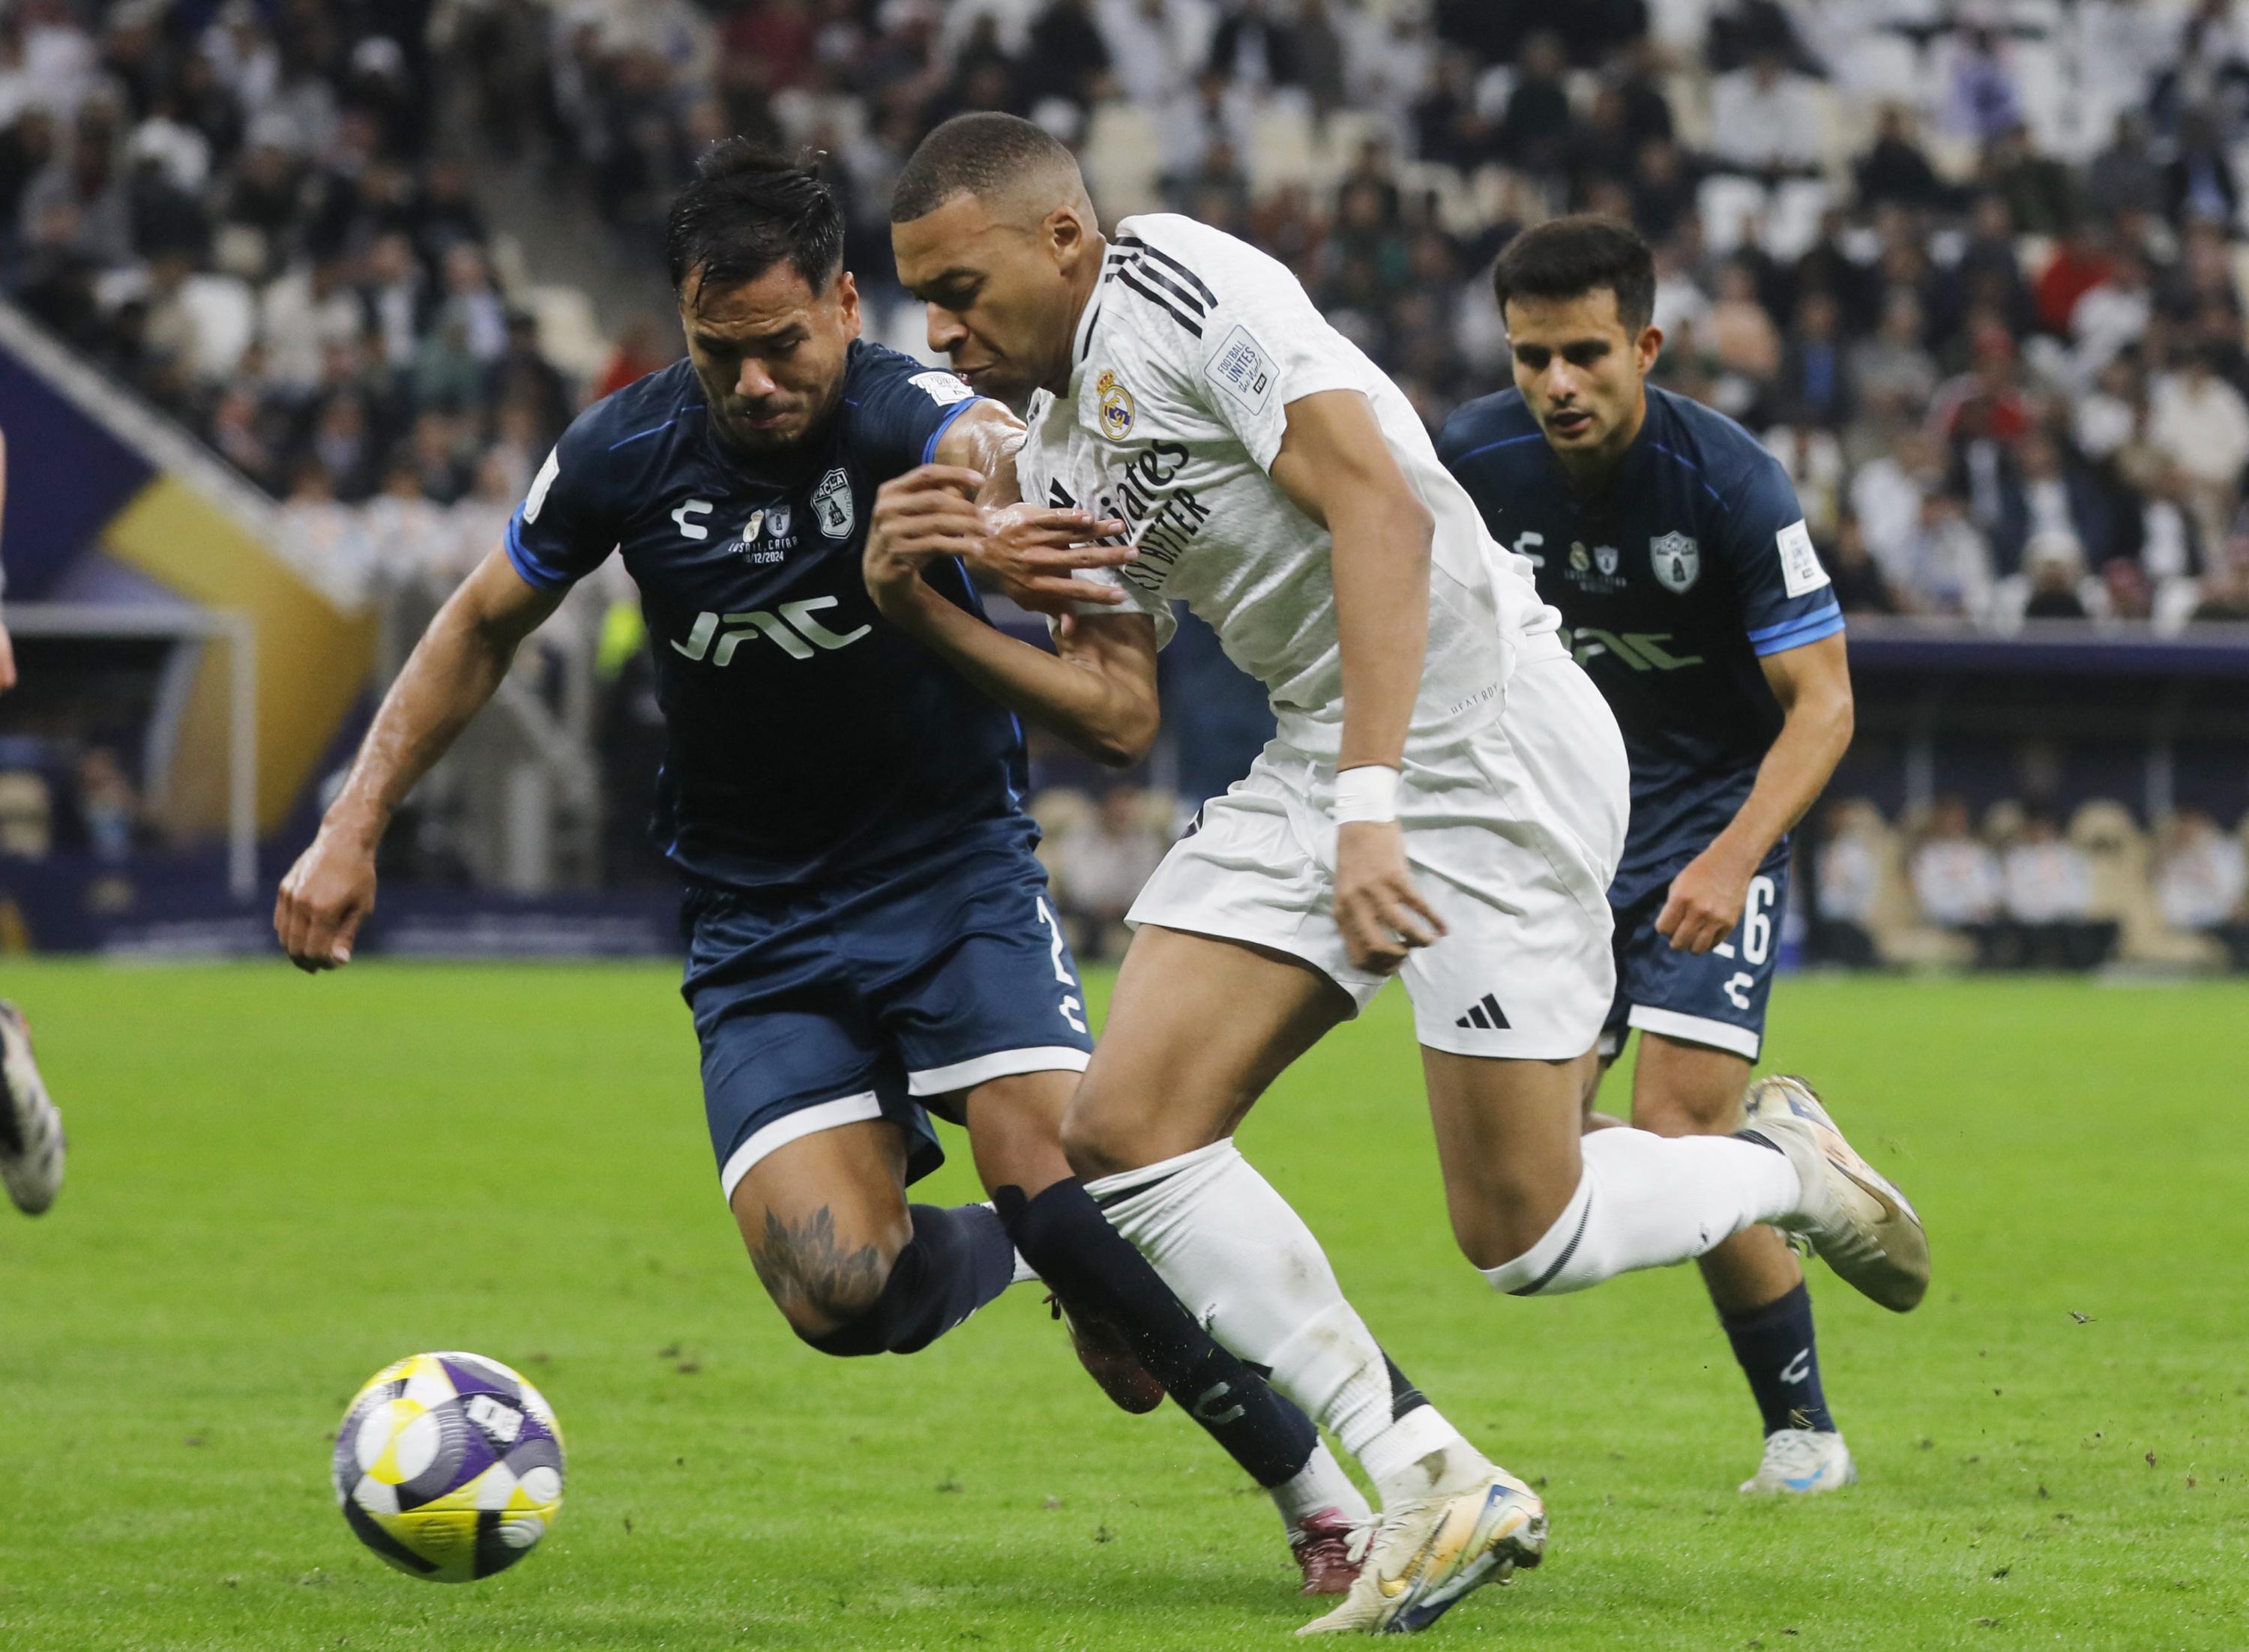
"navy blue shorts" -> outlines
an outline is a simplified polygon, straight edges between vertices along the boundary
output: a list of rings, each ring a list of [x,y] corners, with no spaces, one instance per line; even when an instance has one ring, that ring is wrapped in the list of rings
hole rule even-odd
[[[1784,836],[1751,879],[1742,920],[1725,941],[1702,955],[1675,949],[1655,927],[1674,879],[1701,852],[1700,847],[1656,863],[1652,870],[1621,872],[1610,889],[1618,988],[1599,1043],[1604,1058],[1620,1053],[1632,1027],[1682,1041],[1729,1051],[1755,1061],[1760,1052],[1789,876],[1791,845]]]
[[[1083,1071],[1092,1047],[1080,985],[1039,864],[1023,834],[974,842],[802,891],[767,894],[696,887],[682,908],[688,949],[683,990],[699,1037],[707,1122],[726,1197],[759,1160],[793,1140],[846,1123],[886,1116],[901,1124],[909,1141],[909,1182],[934,1170],[944,1158],[925,1106],[1003,1076],[1038,1071]]]

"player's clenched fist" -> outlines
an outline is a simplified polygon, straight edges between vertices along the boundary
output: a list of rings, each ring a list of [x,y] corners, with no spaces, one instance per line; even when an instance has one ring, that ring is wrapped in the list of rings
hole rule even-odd
[[[1116,604],[1124,599],[1114,588],[1073,578],[1079,570],[1125,564],[1136,555],[1130,545],[1099,543],[1124,532],[1125,524],[1083,511],[1028,505],[980,506],[973,497],[985,479],[972,469],[932,464],[909,472],[878,489],[866,545],[864,577],[877,608],[897,621],[921,598],[916,588],[922,568],[933,558],[957,556],[980,569],[999,590],[1024,607],[1042,612],[1065,612],[1075,603]]]
[[[1725,854],[1723,845],[1715,845],[1691,861],[1674,880],[1654,928],[1668,939],[1674,949],[1704,954],[1725,939],[1741,920],[1756,862],[1741,863]]]
[[[1396,970],[1412,949],[1430,945],[1447,932],[1444,924],[1417,888],[1408,870],[1401,827],[1394,821],[1349,821],[1339,826],[1332,908],[1353,965],[1386,975]]]
[[[298,967],[311,973],[348,964],[357,930],[375,907],[376,878],[374,848],[325,826],[281,882],[274,917],[275,929],[285,953]]]

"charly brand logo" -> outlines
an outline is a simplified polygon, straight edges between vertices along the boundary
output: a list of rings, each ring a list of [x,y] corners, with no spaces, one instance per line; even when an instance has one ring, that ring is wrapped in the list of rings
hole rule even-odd
[[[813,659],[816,649],[834,651],[849,646],[871,633],[871,625],[863,624],[847,633],[838,634],[812,617],[812,614],[838,606],[838,597],[824,596],[779,604],[776,612],[758,611],[722,614],[706,611],[698,614],[686,641],[672,641],[670,646],[691,661],[708,661],[715,668],[729,667],[739,645],[763,637],[794,660]]]
[[[1096,386],[1102,432],[1112,441],[1122,442],[1129,435],[1135,420],[1136,410],[1133,398],[1112,370],[1104,369],[1098,377]]]
[[[1672,593],[1682,594],[1695,584],[1701,569],[1698,541],[1686,534],[1674,531],[1651,538],[1650,552],[1653,569],[1659,582]]]
[[[827,471],[810,497],[811,509],[823,536],[842,540],[850,536],[855,522],[855,511],[848,475],[843,468],[836,467]]]

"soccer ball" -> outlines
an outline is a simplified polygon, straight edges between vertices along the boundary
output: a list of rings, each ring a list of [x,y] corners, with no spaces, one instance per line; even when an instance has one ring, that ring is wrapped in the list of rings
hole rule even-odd
[[[504,1364],[473,1354],[449,1352],[416,1354],[376,1372],[350,1402],[336,1438],[332,1474],[342,1511],[354,1533],[373,1552],[397,1569],[432,1581],[458,1582],[487,1577],[516,1563],[541,1539],[560,1510],[564,1470],[563,1443],[552,1408],[532,1385]]]

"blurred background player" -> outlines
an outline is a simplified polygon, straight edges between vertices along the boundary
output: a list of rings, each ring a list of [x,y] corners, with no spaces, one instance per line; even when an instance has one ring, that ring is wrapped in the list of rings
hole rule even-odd
[[[722,1186],[762,1284],[801,1339],[831,1355],[918,1351],[1008,1285],[1018,1249],[1069,1309],[1082,1356],[1121,1405],[1146,1410],[1166,1388],[1276,1498],[1310,1593],[1349,1586],[1348,1530],[1365,1506],[1307,1420],[1207,1336],[1074,1182],[1041,1205],[1045,1221],[1011,1237],[992,1207],[908,1204],[904,1189],[942,1161],[929,1112],[966,1125],[980,1175],[1005,1209],[1069,1181],[1059,1122],[1091,1046],[1082,991],[1034,849],[1017,723],[874,612],[860,575],[862,535],[877,483],[934,459],[975,477],[1021,433],[1014,416],[946,373],[863,341],[836,200],[814,170],[736,139],[715,147],[672,208],[665,243],[689,358],[609,395],[578,417],[547,460],[504,537],[435,619],[382,706],[316,840],[283,883],[274,919],[288,956],[309,972],[342,966],[375,898],[376,847],[395,808],[495,689],[518,646],[615,550],[636,580],[655,649],[669,748],[659,788],[657,835],[684,882],[685,996],[701,1042],[706,1109]],[[1028,600],[1104,600],[1104,592],[1039,568],[1114,559],[1114,551],[1068,551],[1101,525],[1081,511],[1018,511],[986,559],[1008,558],[1012,589]],[[983,610],[959,561],[932,569],[932,593],[981,627]]]
[[[1620,1272],[1686,1259],[1755,1222],[1804,1228],[1860,1287],[1903,1309],[1926,1287],[1917,1218],[1848,1147],[1802,1086],[1769,1089],[1744,1140],[1668,1140],[1624,1128],[1581,1139],[1580,1111],[1614,979],[1604,895],[1625,840],[1627,763],[1613,717],[1559,641],[1523,564],[1496,547],[1397,387],[1323,318],[1284,267],[1228,235],[1179,215],[1129,216],[1104,237],[1071,154],[1028,120],[973,113],[939,126],[902,169],[891,209],[900,281],[928,305],[929,338],[978,388],[1027,403],[1017,479],[1027,499],[1120,518],[1136,556],[1099,573],[1128,600],[1068,618],[1060,659],[968,620],[915,575],[980,531],[960,476],[928,467],[882,490],[867,572],[880,607],[1009,704],[1094,748],[1145,751],[1157,725],[1155,656],[1176,600],[1186,600],[1272,696],[1281,730],[1242,783],[1208,804],[1141,895],[1105,1032],[1065,1122],[1071,1162],[1107,1213],[1220,1336],[1336,1433],[1377,1483],[1384,1514],[1350,1598],[1303,1632],[1412,1632],[1544,1551],[1544,1505],[1406,1387],[1343,1295],[1316,1238],[1229,1139],[1260,1093],[1296,1058],[1401,973],[1410,992],[1455,1239],[1494,1288],[1521,1296],[1585,1288]]]
[[[14,1004],[0,998],[0,1176],[15,1204],[27,1214],[40,1214],[52,1205],[63,1180],[66,1143],[58,1113],[48,1095],[34,1059],[27,1021]],[[17,680],[12,645],[5,623],[4,608],[0,608],[0,694],[13,689]],[[5,442],[0,438],[0,507],[4,507]],[[0,598],[4,598],[4,570],[0,570]]]
[[[1440,433],[1439,452],[1474,498],[1493,537],[1526,559],[1622,726],[1632,765],[1631,829],[1609,899],[1615,916],[1616,996],[1602,1038],[1604,1072],[1635,1028],[1641,1038],[1630,1108],[1633,1125],[1661,1135],[1723,1134],[1740,1128],[1743,1094],[1760,1047],[1790,868],[1789,831],[1818,797],[1850,742],[1854,714],[1840,609],[1783,467],[1732,419],[1644,382],[1664,337],[1650,322],[1656,279],[1648,248],[1622,223],[1578,216],[1553,221],[1518,236],[1498,260],[1494,280],[1510,343],[1516,387],[1462,406]],[[1767,1440],[1762,1464],[1743,1491],[1812,1493],[1848,1484],[1856,1471],[1824,1397],[1808,1291],[1794,1255],[1775,1229],[1757,1225],[1733,1236],[1699,1258],[1702,1272],[1760,1409]]]

